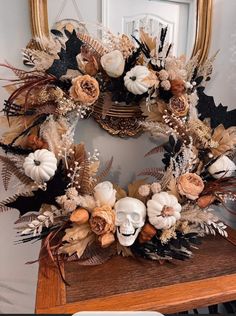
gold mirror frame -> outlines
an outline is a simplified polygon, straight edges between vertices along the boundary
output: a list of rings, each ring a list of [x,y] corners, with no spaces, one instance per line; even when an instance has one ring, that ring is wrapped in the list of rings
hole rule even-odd
[[[139,121],[142,117],[141,111],[137,111],[137,107],[128,107],[130,108],[120,106],[119,109],[120,113],[117,113],[117,109],[113,108],[108,112],[105,119],[101,116],[101,107],[98,103],[94,108],[94,119],[100,124],[102,128],[106,130],[111,134],[123,137],[128,136],[134,136],[141,132]],[[196,0],[197,5],[196,16],[196,26],[195,43],[194,41],[192,56],[196,55],[196,53],[199,53],[199,62],[202,63],[206,60],[208,55],[210,45],[212,26],[212,12],[213,0]],[[34,38],[41,39],[49,36],[49,32],[47,0],[29,0],[30,7],[31,25],[33,39],[31,41],[28,45],[38,49],[44,49],[42,41],[35,42]]]

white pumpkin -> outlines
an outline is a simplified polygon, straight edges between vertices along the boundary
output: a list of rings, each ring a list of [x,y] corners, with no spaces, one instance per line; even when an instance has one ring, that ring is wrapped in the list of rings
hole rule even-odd
[[[224,155],[223,155],[215,161],[208,169],[208,172],[216,179],[227,177],[229,177],[233,174],[236,169],[236,167],[235,163],[226,156]]]
[[[50,151],[46,149],[39,149],[41,150],[37,150],[34,152],[29,154],[25,159],[23,166],[26,175],[38,183],[46,182],[49,181],[52,176],[54,176],[55,172],[57,168],[57,160],[53,152]]]
[[[148,81],[143,80],[150,75],[150,72],[147,67],[139,65],[137,65],[129,71],[126,74],[124,78],[124,84],[127,89],[127,90],[136,95],[140,95],[148,91],[149,87]]]
[[[157,229],[167,229],[173,226],[176,222],[181,216],[180,214],[181,210],[181,206],[178,202],[177,198],[173,195],[166,192],[161,192],[153,195],[151,201],[150,199],[147,203],[147,212],[149,220],[150,223]]]

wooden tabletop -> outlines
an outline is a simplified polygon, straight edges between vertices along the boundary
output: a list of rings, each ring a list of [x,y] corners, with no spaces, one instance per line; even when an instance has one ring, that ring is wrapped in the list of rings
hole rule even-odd
[[[76,262],[66,263],[62,268],[66,280],[70,286],[64,285],[55,267],[44,260],[40,263],[36,305],[36,313],[74,313],[79,311],[92,310],[155,310],[165,313],[173,313],[232,300],[236,300],[236,236],[235,231],[229,229],[229,241],[219,236],[206,238],[202,245],[194,251],[194,257],[185,261],[176,261],[162,265],[156,262],[142,259],[138,260],[131,258],[114,257],[103,265],[97,266],[79,266]]]

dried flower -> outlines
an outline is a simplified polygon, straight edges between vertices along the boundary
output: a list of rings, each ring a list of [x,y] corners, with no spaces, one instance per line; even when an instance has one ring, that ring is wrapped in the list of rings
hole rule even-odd
[[[106,54],[101,57],[101,64],[103,68],[109,76],[115,78],[119,77],[123,74],[125,65],[125,61],[123,56],[121,52],[119,50],[115,50]]]
[[[146,184],[142,185],[139,187],[138,192],[141,196],[145,197],[149,195],[150,193],[150,185]]]
[[[72,82],[72,86],[70,89],[70,96],[76,101],[78,101],[84,104],[90,105],[94,103],[98,98],[99,94],[99,85],[96,79],[88,75],[83,75],[85,76],[79,76],[73,79]]]
[[[159,193],[161,190],[161,184],[157,182],[155,182],[151,184],[151,190],[153,194]]]
[[[185,91],[185,82],[181,79],[176,79],[171,81],[170,80],[171,86],[171,91],[173,95],[178,97],[182,96],[182,95]]]
[[[109,205],[103,205],[102,207],[98,207],[93,210],[92,215],[90,221],[91,230],[96,234],[98,235],[102,235],[109,232],[115,232],[115,213]]]
[[[73,199],[77,197],[78,196],[78,192],[75,187],[70,187],[72,188],[68,188],[66,191],[66,195],[69,199]]]
[[[69,200],[67,200],[63,203],[63,207],[65,210],[65,211],[69,213],[74,211],[76,209],[77,205],[75,201],[71,200],[67,199]]]
[[[201,192],[202,192],[204,188],[204,184],[202,179],[201,178],[201,177],[194,173],[185,173],[178,178],[177,183],[177,187],[180,194],[183,195],[192,200],[196,200]]]
[[[167,91],[170,90],[171,86],[170,81],[169,80],[165,80],[160,83],[162,84],[160,84],[163,89]]]
[[[171,98],[169,104],[169,108],[172,113],[178,117],[186,116],[189,110],[189,105],[187,100],[185,96],[179,96],[181,97],[175,96]]]
[[[159,73],[159,79],[162,81],[166,81],[169,77],[169,75],[167,71],[163,69],[163,71],[162,69]]]

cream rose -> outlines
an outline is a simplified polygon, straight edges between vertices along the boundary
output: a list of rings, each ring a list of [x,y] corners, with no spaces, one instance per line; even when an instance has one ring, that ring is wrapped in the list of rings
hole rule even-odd
[[[99,206],[106,205],[113,207],[116,201],[116,191],[113,187],[112,183],[108,181],[104,181],[106,182],[102,182],[95,186],[94,191],[94,196],[96,201]]]
[[[227,156],[224,155],[219,158],[208,168],[208,172],[216,179],[227,177],[229,177],[233,174],[236,169],[236,166],[234,162],[227,157]]]
[[[204,188],[204,184],[202,179],[201,178],[201,177],[194,173],[185,173],[178,178],[177,185],[178,190],[180,194],[185,196],[189,199],[192,200],[196,200]]]
[[[123,56],[121,52],[119,50],[115,50],[102,56],[100,61],[103,68],[108,75],[109,76],[115,78],[119,77],[123,74],[125,65],[125,61]]]

